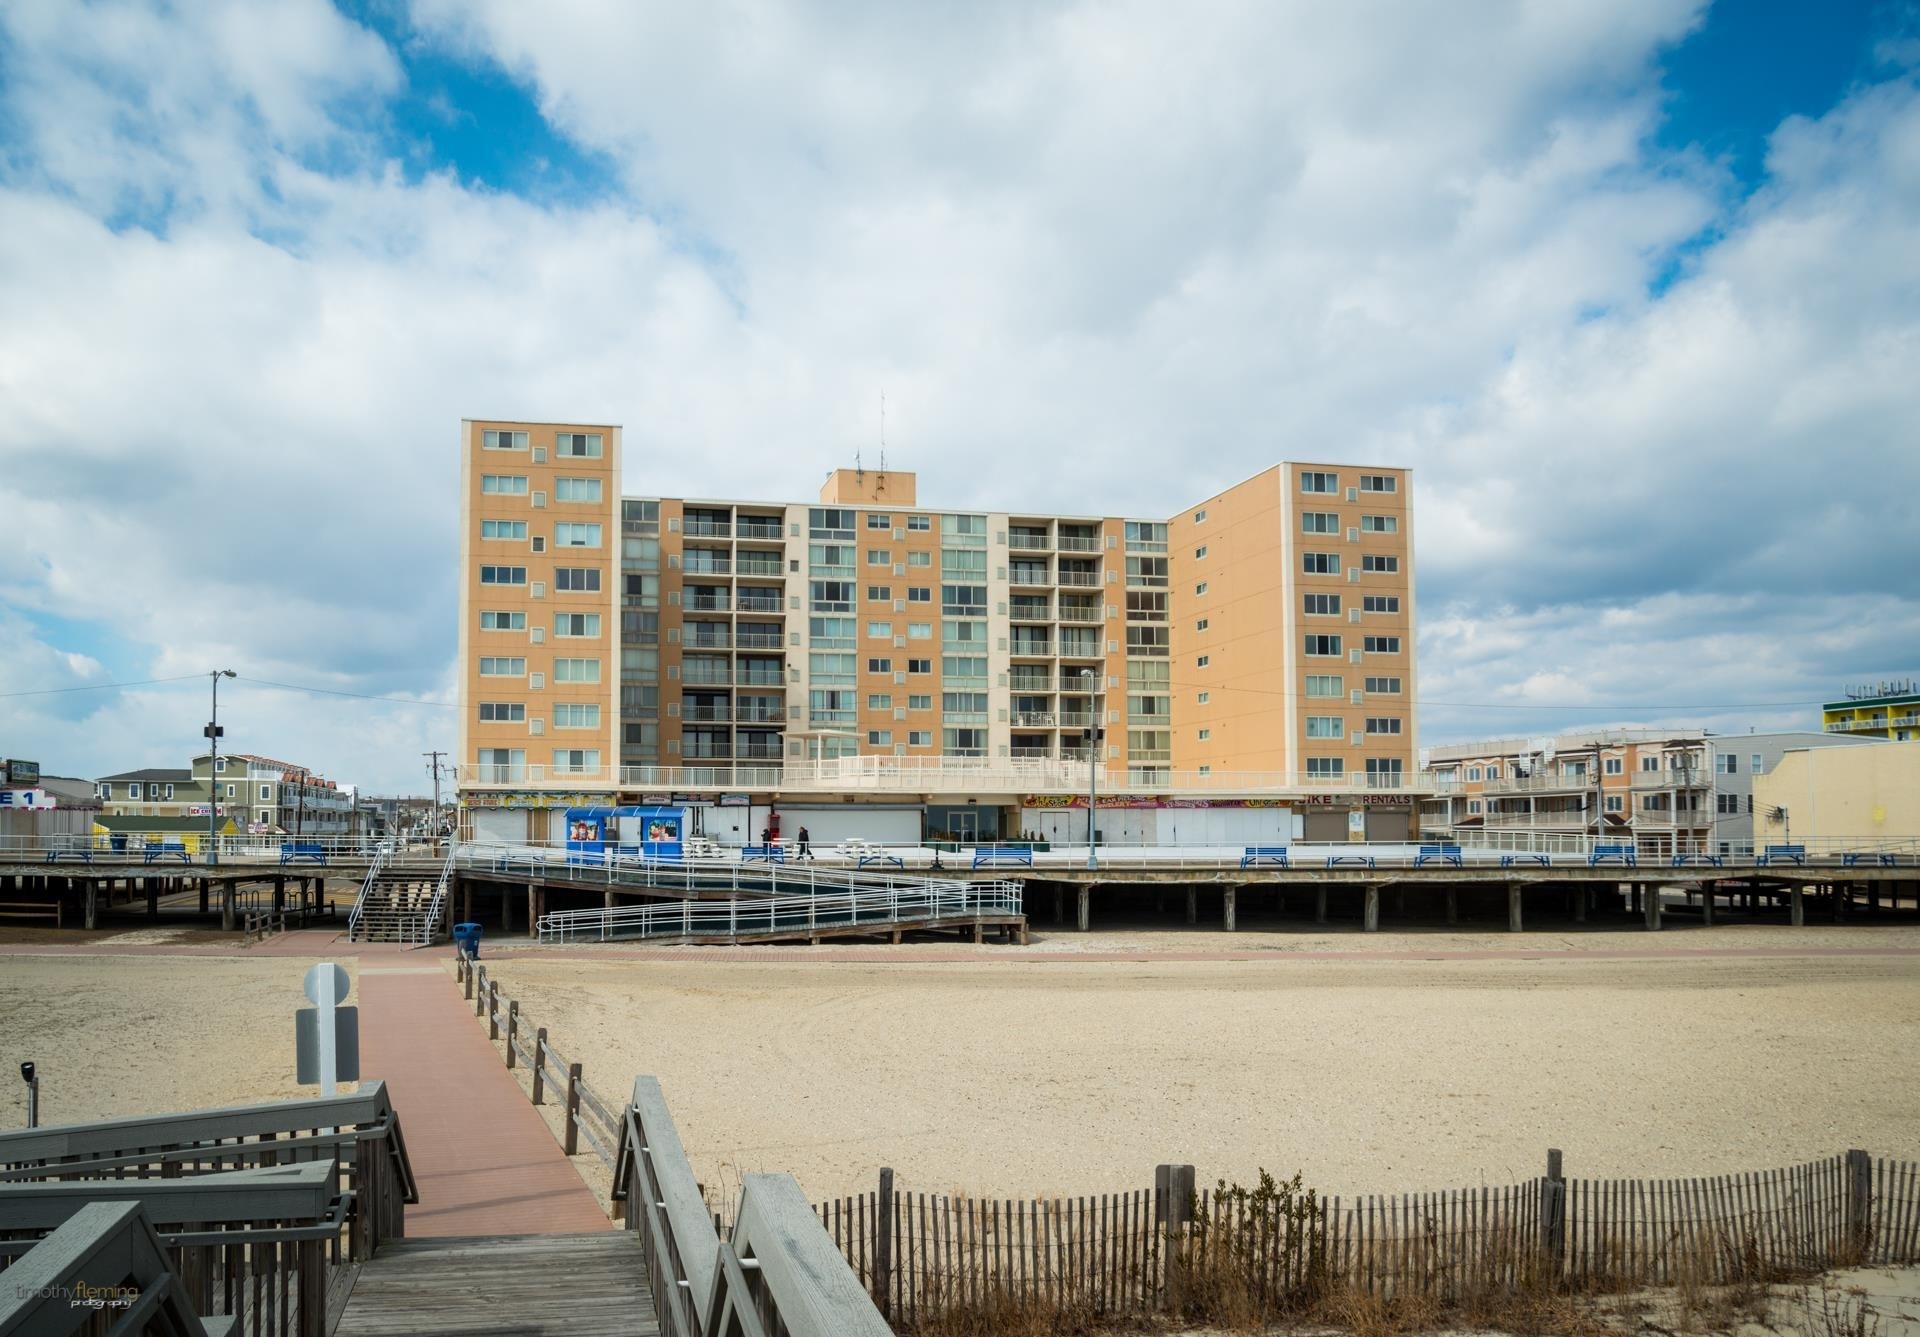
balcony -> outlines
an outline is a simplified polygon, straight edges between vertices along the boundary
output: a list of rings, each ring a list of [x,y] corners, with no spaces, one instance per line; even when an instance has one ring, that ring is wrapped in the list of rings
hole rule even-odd
[[[682,706],[681,720],[692,723],[721,723],[728,722],[733,714],[726,706]]]
[[[1044,532],[1028,530],[1010,530],[1008,540],[1008,548],[1018,551],[1051,551],[1054,546],[1053,540]]]
[[[1685,768],[1674,770],[1633,772],[1631,786],[1634,791],[1649,791],[1702,788],[1712,788],[1712,778],[1710,773],[1700,768]]]
[[[1085,624],[1100,624],[1103,620],[1102,611],[1097,607],[1076,606],[1063,603],[1059,609],[1057,620],[1064,623]]]
[[[1020,564],[1015,564],[1009,570],[1009,582],[1010,586],[1029,587],[1050,587],[1052,583],[1049,573],[1045,567]]]
[[[1103,657],[1098,641],[1091,639],[1069,639],[1063,636],[1058,643],[1058,654],[1060,658],[1097,659]],[[1065,677],[1072,677],[1072,673],[1066,673]]]
[[[1678,812],[1667,810],[1640,810],[1633,815],[1632,824],[1635,830],[1687,830],[1707,828],[1714,826],[1714,813],[1697,810],[1682,810]]]
[[[778,520],[760,520],[742,516],[737,523],[737,538],[743,542],[768,542],[783,543],[782,522]]]
[[[1045,599],[1036,600],[1017,598],[1010,600],[1009,615],[1010,621],[1035,622],[1052,621],[1051,608]]]
[[[1051,642],[1043,638],[1013,638],[1010,643],[1010,655],[1017,657],[1052,657]]]
[[[1101,550],[1102,540],[1098,534],[1089,535],[1071,534],[1063,531],[1057,541],[1057,550],[1065,552],[1097,552]]]
[[[683,640],[684,648],[691,650],[725,650],[731,648],[731,638],[725,631],[717,633],[708,632],[697,637],[689,636]]]
[[[785,708],[777,706],[760,707],[744,704],[736,708],[734,718],[742,724],[784,724],[786,717]]]
[[[689,553],[683,563],[682,570],[688,577],[703,576],[725,576],[731,574],[731,562],[729,558],[722,556],[715,557],[711,556],[705,557],[696,565],[691,559],[693,554]]]
[[[741,649],[776,650],[782,648],[782,635],[777,632],[757,632],[743,629],[736,633],[734,640],[736,646]]]
[[[688,595],[684,601],[683,607],[689,612],[708,612],[723,613],[731,611],[730,601],[723,595],[708,595],[698,596]]]
[[[1074,587],[1095,587],[1099,585],[1100,579],[1098,572],[1087,572],[1062,569],[1059,573],[1056,583],[1061,586]]]
[[[740,612],[763,613],[779,613],[783,611],[783,600],[779,594],[766,594],[762,592],[742,589],[738,593],[738,608]]]
[[[683,522],[683,533],[689,537],[712,538],[722,538],[729,537],[731,533],[731,524],[726,521],[706,519],[699,519],[688,517]]]
[[[762,560],[760,554],[741,554],[736,563],[736,572],[740,577],[758,579],[784,579],[784,571],[781,563],[778,559]]]
[[[1506,774],[1499,778],[1485,780],[1481,791],[1488,795],[1522,795],[1588,793],[1595,787],[1592,775],[1576,773],[1570,774],[1548,773],[1522,776]]]
[[[1010,728],[1056,728],[1056,715],[1052,712],[1041,712],[1030,711],[1013,713],[1010,720]]]
[[[1055,688],[1054,681],[1050,675],[1043,674],[1035,675],[1023,675],[1015,674],[1010,676],[1008,691],[1013,694],[1044,694],[1053,692]]]

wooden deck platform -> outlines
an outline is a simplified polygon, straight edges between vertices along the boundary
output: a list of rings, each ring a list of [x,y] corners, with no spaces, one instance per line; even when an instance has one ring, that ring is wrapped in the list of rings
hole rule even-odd
[[[661,1333],[644,1277],[644,1257],[637,1235],[623,1230],[587,1234],[407,1239],[383,1245],[375,1258],[362,1266],[334,1337],[383,1337],[406,1334],[566,1334],[572,1337]]]

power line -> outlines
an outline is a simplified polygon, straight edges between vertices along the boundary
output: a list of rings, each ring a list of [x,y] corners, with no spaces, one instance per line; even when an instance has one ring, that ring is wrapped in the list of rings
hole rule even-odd
[[[173,677],[127,682],[114,682],[49,689],[38,689],[0,693],[0,699],[95,691],[114,690],[133,687],[195,680],[203,675],[198,672]]]
[[[307,693],[322,694],[356,699],[449,709],[459,709],[458,703],[439,702],[424,699],[362,693],[307,685],[286,683],[254,677],[244,677],[240,681],[254,685],[260,685]]]

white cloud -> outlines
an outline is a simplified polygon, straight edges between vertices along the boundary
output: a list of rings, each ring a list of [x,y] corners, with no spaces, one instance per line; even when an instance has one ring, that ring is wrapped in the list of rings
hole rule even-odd
[[[1820,696],[1845,676],[1912,671],[1914,524],[1920,98],[1898,77],[1774,136],[1767,188],[1729,212],[1726,181],[1695,156],[1655,151],[1657,56],[1699,21],[1697,7],[1598,3],[1460,8],[1084,5],[822,11],[768,4],[696,12],[632,6],[417,5],[417,40],[496,61],[530,82],[552,121],[618,166],[625,200],[549,208],[393,165],[382,109],[405,77],[399,55],[321,3],[161,8],[128,0],[81,10],[45,3],[6,11],[12,146],[0,175],[0,503],[9,533],[0,568],[11,605],[106,625],[158,677],[229,662],[252,677],[445,699],[451,691],[456,420],[468,414],[623,421],[629,491],[794,497],[874,439],[884,389],[894,465],[918,469],[931,504],[985,505],[1045,494],[1091,510],[1154,516],[1284,458],[1383,460],[1415,467],[1426,695],[1523,704]],[[260,752],[341,756],[338,779],[398,787],[418,770],[404,753],[452,736],[443,710],[258,696]],[[165,694],[127,697],[41,748],[177,747]],[[1483,728],[1488,713],[1432,710],[1427,741]],[[1648,295],[1676,247],[1702,237],[1677,283]],[[362,746],[392,729],[394,757]]]

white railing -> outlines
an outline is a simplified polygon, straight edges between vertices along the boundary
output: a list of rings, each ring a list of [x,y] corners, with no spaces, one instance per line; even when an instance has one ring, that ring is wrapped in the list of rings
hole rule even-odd
[[[1022,914],[1022,890],[1017,883],[945,884],[924,882],[918,887],[895,886],[884,890],[711,900],[695,900],[548,913],[536,921],[540,942],[557,944],[616,939],[736,938],[776,934],[806,934],[910,922],[962,921]]]
[[[713,857],[687,857],[676,863],[621,853],[581,852],[551,845],[462,842],[457,849],[459,866],[486,872],[524,873],[594,885],[652,889],[680,895],[753,892],[795,895],[883,892],[929,888],[964,889],[971,884],[961,879],[929,876],[937,868],[946,869],[935,850],[919,847],[865,847],[866,853],[901,859],[897,870],[871,872],[857,868],[855,857],[824,846],[813,859],[796,859],[793,845],[780,846],[784,862],[742,861],[739,848],[723,848]],[[965,868],[965,858],[956,858],[955,868]]]
[[[386,852],[382,850],[376,852],[368,866],[366,875],[349,915],[347,930],[347,941],[355,941],[370,896],[386,857]],[[450,842],[450,853],[454,843]]]
[[[447,894],[451,881],[458,841],[449,839],[447,852],[429,909],[417,940],[420,945],[430,945],[434,940],[436,928],[443,913]]]

